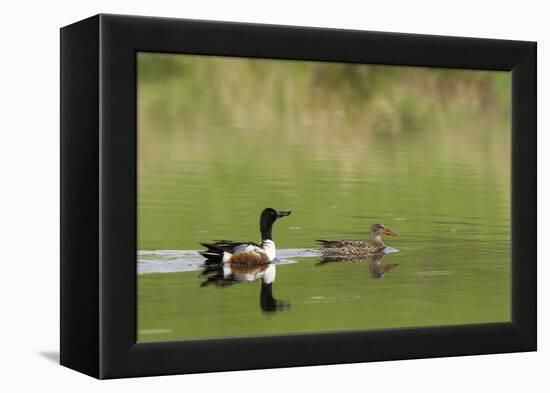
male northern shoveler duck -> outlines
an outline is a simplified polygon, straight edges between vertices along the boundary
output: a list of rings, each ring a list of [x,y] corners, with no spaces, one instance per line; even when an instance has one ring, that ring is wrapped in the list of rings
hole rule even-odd
[[[278,218],[284,217],[290,215],[292,211],[278,211],[272,208],[265,208],[260,215],[260,221],[261,243],[257,244],[253,242],[236,242],[228,240],[220,240],[209,243],[202,243],[200,244],[208,249],[199,253],[207,259],[206,264],[221,264],[225,263],[241,265],[263,265],[271,263],[276,258],[276,251],[275,244],[272,237],[272,226]]]
[[[382,224],[373,224],[370,229],[371,242],[360,240],[316,240],[320,245],[320,249],[324,257],[335,258],[342,260],[353,260],[364,259],[375,253],[382,252],[386,246],[385,245],[381,238],[382,235],[393,236],[399,236],[399,234],[390,230]]]

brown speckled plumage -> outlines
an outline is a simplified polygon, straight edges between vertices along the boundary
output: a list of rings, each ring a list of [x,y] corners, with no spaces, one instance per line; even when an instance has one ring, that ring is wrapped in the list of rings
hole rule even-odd
[[[373,224],[370,230],[371,242],[360,240],[316,240],[320,244],[319,248],[325,258],[332,258],[344,261],[348,261],[365,259],[373,254],[381,252],[386,247],[381,238],[382,234],[389,236],[398,236],[398,234],[388,229],[382,224]]]
[[[366,241],[354,240],[331,241],[317,240],[321,244],[319,248],[323,255],[338,258],[342,260],[354,260],[366,258],[374,253],[381,251],[386,246],[377,246]]]

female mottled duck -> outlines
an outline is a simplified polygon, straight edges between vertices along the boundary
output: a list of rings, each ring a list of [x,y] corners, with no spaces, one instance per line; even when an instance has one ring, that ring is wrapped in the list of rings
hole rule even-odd
[[[399,236],[399,234],[390,230],[382,224],[373,224],[370,229],[371,242],[360,240],[316,240],[320,245],[320,250],[324,257],[335,258],[342,260],[355,260],[364,259],[376,253],[383,252],[386,247],[381,238],[382,235],[391,236]]]

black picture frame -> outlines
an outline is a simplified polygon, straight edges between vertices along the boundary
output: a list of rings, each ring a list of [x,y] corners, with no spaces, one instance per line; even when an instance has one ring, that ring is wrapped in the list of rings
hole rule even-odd
[[[101,14],[62,28],[61,37],[61,364],[97,378],[110,378],[343,363],[527,351],[536,351],[536,57],[536,42],[419,35],[128,16]],[[511,71],[512,78],[511,163],[511,223],[512,233],[511,322],[486,324],[302,334],[163,342],[136,342],[136,56],[137,51],[305,60]]]

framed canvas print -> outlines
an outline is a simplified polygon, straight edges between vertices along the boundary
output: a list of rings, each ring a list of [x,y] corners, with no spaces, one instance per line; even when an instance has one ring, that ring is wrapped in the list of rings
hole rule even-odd
[[[513,352],[536,350],[536,43],[528,42],[109,15],[99,15],[61,29],[61,364],[97,378],[107,378]]]

